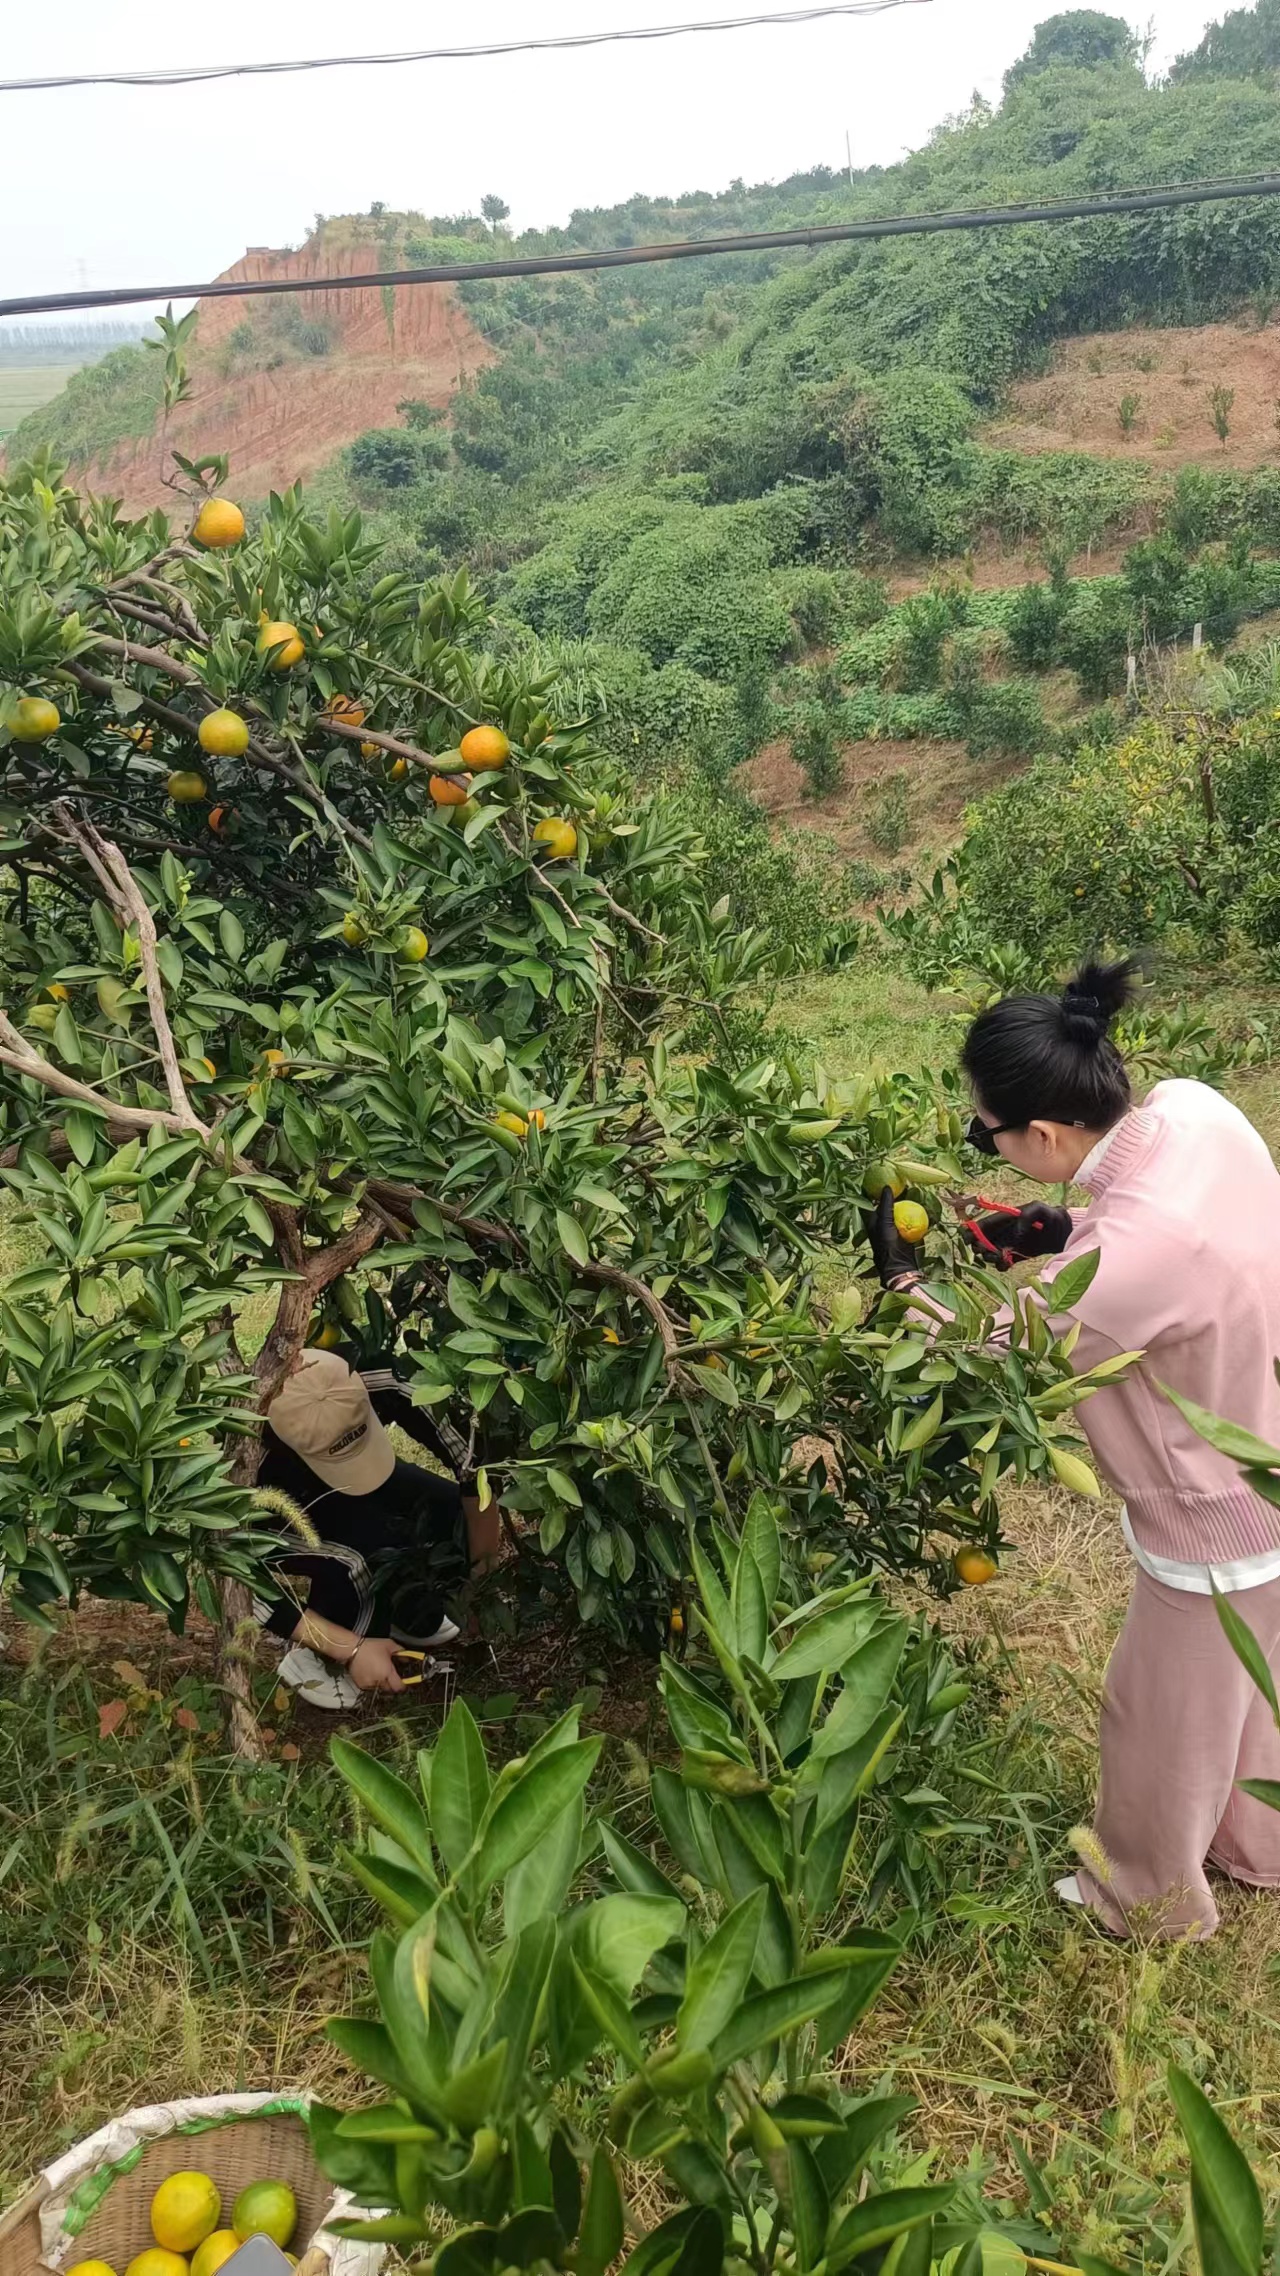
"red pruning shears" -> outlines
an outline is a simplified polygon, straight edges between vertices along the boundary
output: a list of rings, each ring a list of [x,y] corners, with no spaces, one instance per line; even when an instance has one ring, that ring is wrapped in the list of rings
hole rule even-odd
[[[948,1193],[945,1197],[955,1211],[961,1228],[980,1250],[984,1250],[1007,1271],[1017,1260],[1012,1250],[1000,1248],[990,1237],[978,1220],[978,1213],[1016,1218],[1022,1214],[1020,1207],[993,1200],[978,1194]]]

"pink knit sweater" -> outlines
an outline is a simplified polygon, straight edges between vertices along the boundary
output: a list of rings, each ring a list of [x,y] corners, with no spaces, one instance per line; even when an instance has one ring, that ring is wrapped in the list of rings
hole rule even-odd
[[[1145,1356],[1123,1381],[1091,1395],[1077,1412],[1099,1468],[1126,1503],[1136,1542],[1152,1554],[1194,1562],[1232,1561],[1280,1548],[1280,1510],[1245,1486],[1237,1466],[1198,1437],[1157,1386],[1166,1383],[1193,1401],[1280,1447],[1280,1389],[1274,1363],[1280,1355],[1280,1179],[1265,1143],[1240,1111],[1207,1086],[1186,1079],[1162,1083],[1121,1124],[1087,1185],[1092,1203],[1074,1215],[1074,1232],[1062,1257],[1044,1271],[1045,1286],[1068,1261],[1097,1249],[1100,1259],[1093,1283],[1073,1311],[1083,1325],[1074,1360],[1080,1371],[1119,1351],[1141,1349]]]

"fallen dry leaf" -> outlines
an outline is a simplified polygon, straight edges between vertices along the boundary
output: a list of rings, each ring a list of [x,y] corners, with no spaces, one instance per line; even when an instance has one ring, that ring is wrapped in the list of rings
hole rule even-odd
[[[283,1745],[280,1749],[280,1760],[291,1762],[300,1760],[300,1748],[295,1744],[290,1742]]]
[[[191,1710],[186,1708],[178,1708],[174,1714],[174,1722],[182,1729],[191,1732],[198,1732],[201,1728],[199,1717]]]
[[[129,1688],[137,1690],[146,1690],[148,1686],[147,1677],[135,1665],[127,1660],[122,1659],[112,1664],[112,1670]]]
[[[122,1699],[117,1699],[100,1705],[98,1710],[99,1738],[105,1739],[115,1734],[124,1722],[129,1712],[128,1702]]]

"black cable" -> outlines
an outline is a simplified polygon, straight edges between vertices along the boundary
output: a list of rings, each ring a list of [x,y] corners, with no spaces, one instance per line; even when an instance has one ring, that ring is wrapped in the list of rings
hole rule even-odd
[[[1071,201],[958,210],[768,232],[740,233],[720,238],[591,251],[303,279],[244,280],[78,292],[0,300],[0,318],[148,302],[262,296],[434,284],[579,272],[739,252],[822,246],[826,244],[1146,212],[1210,202],[1280,194],[1280,173],[1142,189]]]
[[[688,34],[805,23],[825,18],[875,15],[905,5],[928,5],[930,0],[829,0],[829,4],[816,5],[797,11],[627,29],[480,44],[466,47],[148,71],[53,76],[0,82],[0,93],[47,91],[71,87],[112,85],[141,87],[187,85],[234,77],[287,74],[324,69],[486,58],[533,51],[573,49],[614,43],[655,40]]]

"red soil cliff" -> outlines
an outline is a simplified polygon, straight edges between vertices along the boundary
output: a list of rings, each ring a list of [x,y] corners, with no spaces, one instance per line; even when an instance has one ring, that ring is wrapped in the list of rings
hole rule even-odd
[[[465,379],[495,360],[495,351],[476,329],[448,285],[308,291],[277,302],[243,298],[203,301],[189,364],[194,392],[171,416],[166,432],[122,443],[88,471],[92,488],[122,497],[128,510],[138,512],[175,503],[161,480],[175,448],[189,458],[220,451],[230,458],[229,492],[250,501],[312,473],[344,445],[369,428],[401,424],[396,404],[413,398],[443,409]],[[267,280],[377,273],[380,247],[368,239],[337,243],[332,225],[297,252],[253,248],[224,273],[228,279]],[[271,369],[271,320],[287,310],[289,321],[326,328],[331,343],[326,354],[300,353],[283,338]],[[254,350],[236,354],[230,336],[249,322],[257,334]]]

